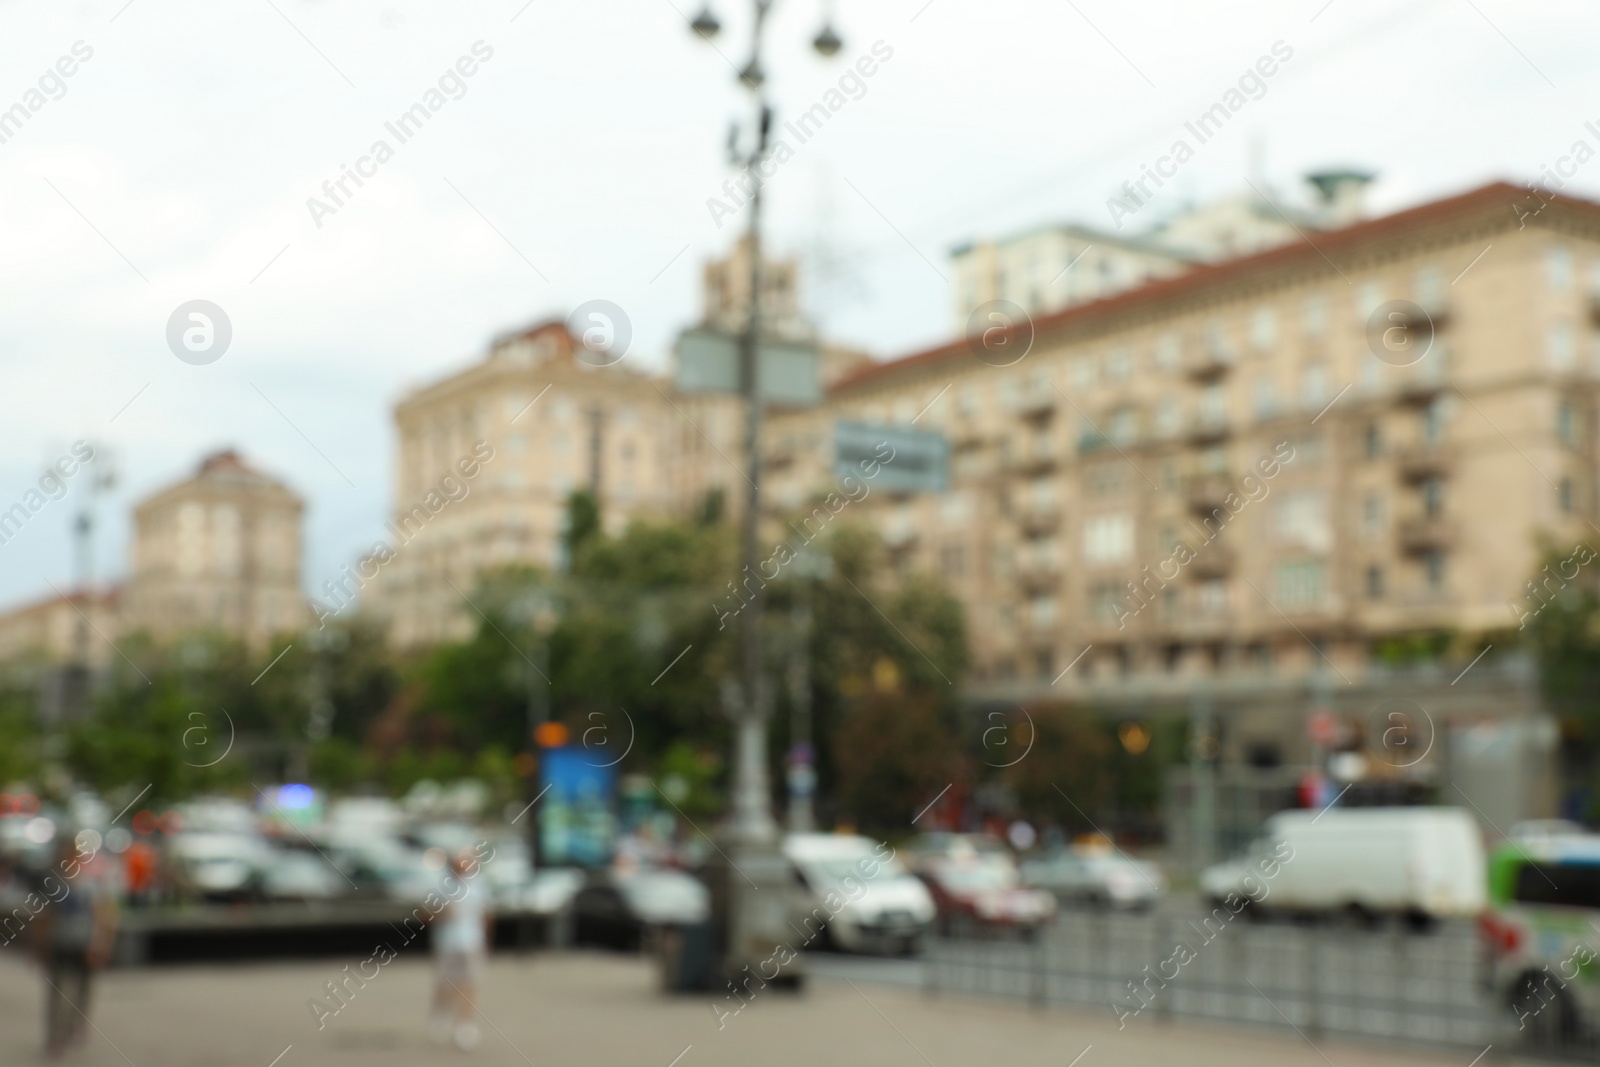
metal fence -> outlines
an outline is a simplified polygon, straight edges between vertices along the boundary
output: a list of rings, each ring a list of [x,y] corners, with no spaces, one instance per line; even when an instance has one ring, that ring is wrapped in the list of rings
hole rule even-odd
[[[1482,1049],[1503,1032],[1505,1010],[1491,1001],[1480,940],[1469,923],[1447,923],[1427,933],[1249,922],[1243,915],[1225,921],[1204,914],[1143,916],[1069,911],[1033,940],[939,939],[928,944],[924,974],[930,990],[1024,999],[1042,1006],[1075,1005],[1100,1008],[1129,1026],[1178,1017],[1296,1028],[1309,1038],[1330,1035],[1406,1040]]]

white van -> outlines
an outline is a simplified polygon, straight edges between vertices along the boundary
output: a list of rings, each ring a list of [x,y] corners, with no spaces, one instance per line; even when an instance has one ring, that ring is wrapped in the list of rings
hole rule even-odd
[[[1403,916],[1420,925],[1441,917],[1476,917],[1487,906],[1486,861],[1480,830],[1468,810],[1452,807],[1393,807],[1283,811],[1267,819],[1260,839],[1241,858],[1208,868],[1201,876],[1202,893],[1218,903],[1233,894],[1253,900],[1252,912],[1324,913],[1337,912],[1364,918],[1386,914]]]

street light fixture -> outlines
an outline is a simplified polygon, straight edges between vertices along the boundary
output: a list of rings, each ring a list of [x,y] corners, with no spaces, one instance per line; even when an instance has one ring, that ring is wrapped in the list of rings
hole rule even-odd
[[[733,812],[728,864],[734,869],[713,871],[712,895],[721,969],[729,975],[769,954],[773,944],[789,936],[786,908],[771,905],[792,889],[792,877],[779,850],[767,766],[767,719],[770,703],[762,682],[761,632],[762,596],[759,586],[742,612],[738,686],[728,688],[735,723]],[[752,177],[746,245],[749,272],[746,323],[739,343],[740,385],[746,404],[745,437],[748,487],[741,532],[744,573],[759,573],[760,445],[762,410],[758,355],[762,333],[761,298],[763,291],[761,225],[763,194],[761,177],[768,154],[773,112],[764,91],[765,79],[761,57],[763,29],[775,0],[754,0],[749,61],[740,69],[739,80],[753,94],[753,147],[747,155],[737,152],[737,136],[730,138],[732,162]],[[827,21],[811,44],[823,57],[838,53],[843,43]],[[690,25],[701,39],[710,39],[721,27],[708,5]]]

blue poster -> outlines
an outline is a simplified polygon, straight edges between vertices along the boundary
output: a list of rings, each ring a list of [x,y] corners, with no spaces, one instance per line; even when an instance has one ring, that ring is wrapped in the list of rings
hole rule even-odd
[[[592,762],[587,749],[568,746],[544,750],[541,757],[541,787],[547,790],[538,804],[542,859],[547,866],[605,867],[611,862],[615,833],[613,803],[616,787],[615,768]]]

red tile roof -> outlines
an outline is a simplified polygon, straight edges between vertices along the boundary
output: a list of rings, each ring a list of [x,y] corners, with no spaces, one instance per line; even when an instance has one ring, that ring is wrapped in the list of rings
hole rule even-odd
[[[1067,308],[1033,320],[1035,337],[1061,328],[1087,324],[1146,306],[1154,306],[1242,279],[1333,256],[1406,233],[1497,210],[1504,211],[1508,223],[1517,219],[1512,204],[1532,200],[1528,188],[1500,180],[1470,191],[1332,231],[1317,231],[1314,235],[1255,254],[1196,269],[1099,300]],[[936,365],[950,359],[972,354],[966,337],[927,350],[868,366],[839,380],[828,391],[834,396],[883,377]],[[1557,195],[1550,202],[1581,211],[1600,223],[1600,203]]]

